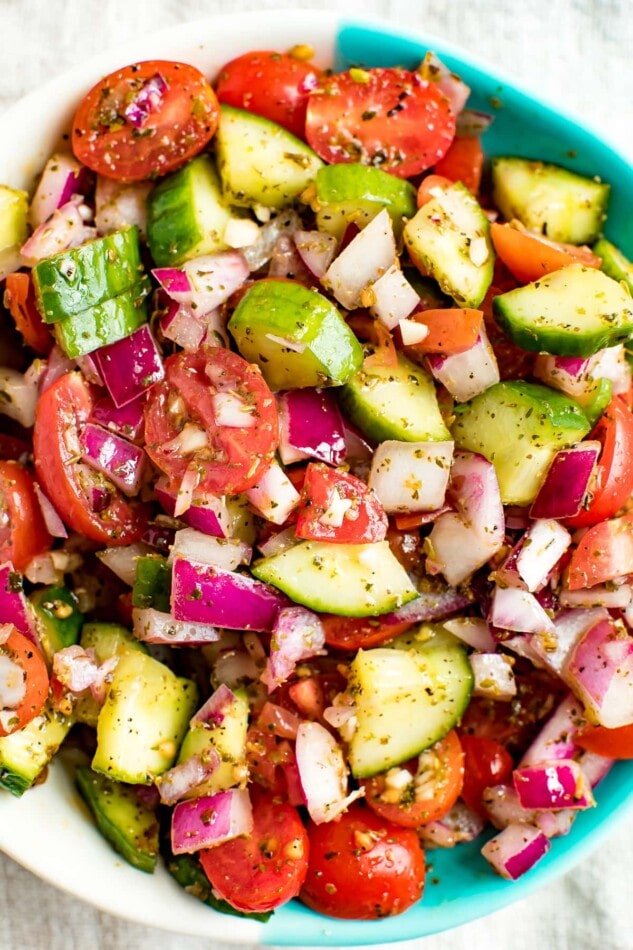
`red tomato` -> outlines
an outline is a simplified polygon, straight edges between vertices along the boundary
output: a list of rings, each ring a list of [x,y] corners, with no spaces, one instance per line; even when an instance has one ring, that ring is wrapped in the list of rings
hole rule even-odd
[[[13,460],[25,460],[30,452],[30,447],[28,443],[22,439],[15,436],[0,433],[0,459]]]
[[[135,181],[166,174],[182,165],[201,151],[214,134],[218,124],[219,110],[217,98],[210,84],[196,68],[182,63],[157,60],[134,64],[118,70],[103,78],[91,89],[80,103],[73,120],[72,147],[77,158],[84,164],[105,177],[123,181]]]
[[[380,502],[363,481],[352,475],[331,468],[324,464],[310,463],[307,468],[298,511],[296,533],[298,538],[352,544],[368,543],[382,541],[386,536],[388,520]]]
[[[305,138],[305,120],[309,92],[318,85],[321,71],[308,62],[301,60],[290,54],[268,51],[254,51],[242,55],[226,64],[220,72],[216,86],[218,101],[262,116],[282,126],[299,138]]]
[[[9,310],[18,330],[22,335],[26,344],[32,348],[38,355],[45,356],[51,351],[54,342],[50,331],[43,321],[35,302],[35,296],[32,282],[28,273],[16,272],[7,276],[5,283],[4,304]]]
[[[587,507],[572,518],[566,520],[565,524],[573,529],[594,525],[615,515],[628,500],[633,492],[633,416],[620,397],[615,397],[608,406],[588,438],[602,442],[602,448],[597,465],[596,471],[591,487],[592,497]]]
[[[574,742],[581,747],[589,751],[609,758],[622,759],[633,759],[633,724],[617,728],[609,729],[603,726],[595,726],[584,729],[574,737]]]
[[[251,796],[253,806],[254,828],[249,837],[240,837],[199,853],[201,864],[214,890],[238,911],[261,913],[272,910],[287,902],[298,894],[305,880],[308,864],[308,837],[298,812],[293,806],[279,801],[254,789]]]
[[[17,571],[23,572],[33,557],[51,548],[52,538],[47,530],[35,490],[35,483],[32,475],[16,461],[0,461],[0,563],[10,560]]]
[[[436,189],[445,190],[449,188],[454,184],[453,180],[438,174],[430,174],[423,178],[418,188],[417,195],[417,206],[420,208],[435,197],[433,193]]]
[[[568,583],[570,590],[582,589],[613,580],[621,576],[633,573],[633,512],[620,517],[604,521],[588,529],[572,553],[569,565]]]
[[[467,805],[484,819],[488,818],[486,810],[482,803],[482,796],[485,789],[495,785],[509,783],[513,768],[513,759],[502,744],[492,739],[470,735],[461,735],[461,743],[464,754],[464,780],[461,796]]]
[[[441,740],[401,767],[411,772],[411,781],[403,788],[394,789],[388,786],[385,772],[360,783],[365,787],[367,803],[372,810],[385,819],[403,827],[416,828],[442,818],[454,805],[461,792],[464,779],[464,758],[460,741],[456,732],[452,730]]]
[[[412,571],[419,567],[422,550],[422,541],[418,530],[410,530],[406,518],[412,516],[404,516],[404,524],[401,516],[396,516],[394,524],[390,523],[387,533],[387,538],[391,551],[407,571]],[[417,528],[423,522],[413,521],[413,527]]]
[[[587,247],[552,242],[540,235],[518,229],[511,225],[492,222],[490,229],[491,238],[497,254],[512,274],[522,283],[529,283],[573,263],[581,263],[587,267],[599,268],[602,260]]]
[[[253,486],[271,462],[278,443],[278,420],[275,400],[259,369],[228,349],[206,346],[193,353],[183,351],[165,360],[165,379],[150,391],[145,414],[146,449],[155,464],[178,486],[187,472],[193,474],[197,487],[204,491],[223,493],[239,493]],[[216,421],[216,395],[226,392],[242,402],[245,420],[252,424],[239,427],[219,425]]]
[[[446,154],[435,166],[435,172],[440,176],[444,176],[453,182],[460,181],[474,194],[478,193],[481,181],[484,161],[484,155],[480,139],[475,136],[467,136],[457,135]]]
[[[477,340],[483,320],[483,311],[471,308],[445,308],[441,309],[428,309],[422,312],[411,314],[410,319],[428,327],[428,335],[419,343],[402,347],[406,355],[417,357],[428,354],[452,355],[461,353],[472,347]]]
[[[258,726],[251,726],[248,731],[246,743],[246,760],[248,765],[250,778],[276,796],[287,797],[287,781],[285,775],[285,770],[287,766],[294,764],[295,758],[293,749],[289,741],[278,737],[266,728]]]
[[[40,396],[37,407],[33,438],[34,461],[38,480],[64,522],[74,530],[97,542],[108,545],[127,545],[141,539],[147,525],[147,511],[145,506],[124,496],[108,479],[80,461],[80,431],[91,415],[93,401],[88,384],[79,373],[68,373],[57,380]]]
[[[0,647],[0,655],[5,656],[23,668],[26,691],[22,701],[12,712],[9,723],[4,726],[0,722],[0,736],[6,736],[25,726],[33,719],[41,713],[48,695],[49,685],[49,677],[44,659],[38,648],[24,635],[14,628],[8,638]]]
[[[325,77],[309,97],[306,121],[306,137],[312,148],[328,163],[361,163],[375,166],[402,178],[411,177],[427,169],[444,156],[454,138],[456,122],[448,101],[433,82],[423,79],[419,73],[397,68],[373,68],[368,70],[355,69]]]
[[[332,615],[326,615],[321,617],[327,644],[336,649],[354,651],[380,645],[391,640],[400,634],[405,632],[414,625],[410,622],[404,622],[392,624],[382,623],[379,617],[357,618]]]
[[[302,902],[315,911],[332,917],[352,919],[377,919],[402,913],[419,900],[423,893],[425,877],[424,853],[415,831],[393,825],[359,804],[354,804],[338,820],[318,825],[308,822],[310,857],[307,876],[299,897]]]

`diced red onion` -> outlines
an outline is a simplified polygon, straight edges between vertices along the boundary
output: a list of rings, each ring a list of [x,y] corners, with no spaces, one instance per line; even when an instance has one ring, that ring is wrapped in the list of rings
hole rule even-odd
[[[22,703],[26,695],[26,679],[25,672],[22,666],[7,655],[0,653],[0,709],[14,709]]]
[[[485,789],[482,800],[487,812],[494,827],[501,830],[512,824],[522,824],[533,825],[542,831],[548,838],[559,837],[568,834],[570,830],[577,813],[575,809],[562,809],[558,811],[540,811],[525,808],[520,804],[518,795],[513,786],[500,785]]]
[[[254,428],[257,424],[257,418],[254,412],[254,407],[246,402],[241,397],[234,393],[224,392],[217,392],[211,398],[215,421],[218,426],[233,428]]]
[[[156,778],[155,783],[159,793],[161,802],[166,805],[173,805],[185,798],[193,796],[196,790],[212,777],[217,770],[221,762],[219,754],[211,745],[203,754],[195,754],[170,769]]]
[[[481,852],[483,856],[502,877],[512,880],[516,880],[529,870],[546,854],[550,847],[550,841],[540,829],[521,823],[511,824],[485,844]]]
[[[623,636],[620,630],[608,620],[602,620],[585,632],[572,651],[563,670],[564,677],[574,692],[591,712],[598,723],[609,728],[615,728],[633,723],[633,636]]]
[[[296,545],[301,540],[296,537],[295,526],[293,525],[273,535],[264,542],[257,545],[263,557],[271,557],[284,551]]]
[[[81,204],[82,200],[81,196],[76,196],[56,210],[50,218],[36,228],[31,236],[21,248],[20,252],[23,262],[29,266],[33,266],[40,261],[63,251],[80,245],[96,236],[95,229],[86,225],[86,206]]]
[[[44,392],[58,379],[75,369],[75,363],[69,359],[59,346],[56,343],[52,348],[48,356],[47,360],[43,361],[44,367],[38,381],[38,391],[40,395]]]
[[[246,650],[236,649],[228,649],[220,651],[214,666],[215,677],[228,685],[231,689],[236,689],[243,685],[245,681],[258,681],[261,673],[261,666]]]
[[[497,653],[474,653],[469,655],[469,660],[474,677],[473,696],[483,696],[493,700],[502,701],[509,701],[516,695],[517,689],[512,666],[514,661],[505,655]]]
[[[581,400],[590,394],[594,384],[592,379],[589,383],[587,377],[589,365],[588,358],[553,356],[545,354],[539,354],[534,362],[533,372],[536,377],[553,388],[565,393],[573,398]]]
[[[632,601],[633,589],[630,584],[622,584],[618,586],[599,585],[586,589],[572,590],[562,587],[557,592],[560,605],[566,607],[592,607],[601,606],[611,609],[626,609]]]
[[[146,234],[146,208],[148,195],[154,186],[152,182],[144,182],[124,183],[98,175],[95,196],[95,222],[99,234],[105,235],[136,224],[139,229],[140,235],[144,238]]]
[[[111,431],[93,423],[86,423],[80,437],[82,452],[82,460],[95,470],[105,475],[120,491],[129,496],[137,495],[144,480],[147,469],[147,458],[143,449]]]
[[[465,109],[457,116],[456,127],[456,131],[457,135],[465,137],[477,137],[485,133],[493,121],[493,116],[488,113],[469,109]]]
[[[190,309],[196,314],[204,314],[214,310],[226,301],[245,281],[249,275],[249,269],[243,254],[238,251],[232,250],[195,258],[186,262],[181,269],[173,268],[157,268],[152,271],[153,275],[172,299]]]
[[[87,650],[76,644],[58,650],[53,657],[53,671],[57,679],[69,690],[74,693],[79,693],[89,688],[96,679],[98,672],[98,665],[94,652]]]
[[[35,420],[35,412],[38,396],[38,385],[39,379],[46,364],[40,360],[36,360],[25,374],[8,367],[0,367],[0,413],[16,421],[25,428],[32,428]]]
[[[487,653],[493,652],[496,647],[496,643],[492,635],[488,624],[484,619],[473,617],[462,617],[445,621],[443,625],[448,631],[474,649]]]
[[[420,75],[431,82],[436,84],[441,93],[448,99],[452,112],[456,116],[462,112],[470,95],[470,88],[440,60],[434,52],[428,50],[419,68]]]
[[[291,606],[280,609],[275,620],[269,658],[264,672],[261,678],[270,692],[290,678],[298,663],[322,653],[325,645],[325,635],[322,623],[315,613],[299,606]]]
[[[377,318],[390,330],[394,329],[400,322],[408,317],[420,302],[420,297],[406,278],[397,264],[392,264],[380,277],[369,286],[368,297],[371,301],[369,309],[373,316]]]
[[[528,529],[512,550],[501,567],[494,572],[494,580],[504,585],[525,589],[533,593],[542,589],[546,584],[560,559],[571,544],[571,537],[568,531],[552,519],[540,519],[531,523]]]
[[[597,441],[587,441],[558,452],[548,470],[543,483],[530,509],[530,517],[535,518],[565,518],[575,516],[580,510],[588,489],[598,456],[601,450],[601,444]]]
[[[318,722],[302,722],[297,731],[296,746],[296,757],[298,770],[306,806],[312,820],[317,824],[332,821],[345,812],[351,803],[364,795],[364,789],[358,789],[348,794],[348,773],[342,749],[329,731]]]
[[[227,629],[250,630],[272,632],[278,610],[287,605],[288,600],[275,589],[247,575],[230,572],[207,566],[197,566],[177,557],[173,563],[172,608],[175,619],[220,626]]]
[[[572,694],[562,700],[543,726],[522,757],[519,764],[521,768],[538,764],[547,761],[571,759],[576,755],[578,748],[575,742],[575,736],[584,723],[584,716],[582,705]]]
[[[237,701],[236,696],[226,684],[222,683],[205,702],[201,708],[194,715],[190,721],[190,725],[199,724],[221,725],[224,721],[226,715],[229,709],[234,706]]]
[[[500,381],[500,375],[495,354],[482,323],[477,340],[468,350],[449,356],[427,355],[427,365],[433,375],[458,402],[466,402]]]
[[[103,386],[104,384],[94,358],[93,352],[75,358],[75,364],[87,381],[97,386]]]
[[[133,586],[136,575],[136,568],[138,559],[150,553],[149,548],[141,542],[135,542],[129,545],[109,547],[98,552],[99,559],[103,563],[126,584]]]
[[[238,539],[219,539],[189,527],[176,532],[169,560],[172,562],[176,559],[192,561],[197,565],[207,565],[219,568],[224,571],[234,571],[241,564],[246,564],[250,563],[252,552],[251,547]]]
[[[4,645],[7,641],[11,635],[13,631],[13,625],[10,623],[0,623],[0,646]]]
[[[361,293],[396,262],[397,255],[391,219],[387,211],[383,208],[376,216],[336,257],[323,277],[323,284],[345,308],[352,309],[361,305]]]
[[[171,840],[173,854],[193,853],[204,848],[210,848],[237,837],[249,835],[253,829],[253,816],[249,793],[246,789],[235,788],[212,795],[178,803],[172,815]]]
[[[513,782],[522,806],[529,809],[548,810],[556,810],[564,808],[584,809],[594,806],[595,802],[588,782],[579,764],[571,759],[558,759],[553,761],[540,763],[515,769],[513,773]]]
[[[534,645],[535,637],[527,634],[517,634],[511,637],[503,637],[503,647],[528,660],[538,669],[545,668],[545,664],[543,663],[541,657],[535,652]]]
[[[587,750],[583,750],[577,760],[588,782],[592,789],[598,785],[609,772],[615,763],[615,759],[609,758]]]
[[[394,611],[380,616],[381,624],[399,624],[403,622],[409,622],[414,623],[441,620],[467,607],[472,602],[468,594],[452,589],[442,591],[421,592],[417,598]]]
[[[532,593],[516,588],[509,588],[495,587],[489,620],[494,626],[504,630],[509,630],[522,633],[553,633],[555,629],[552,621]]]
[[[270,220],[260,228],[258,239],[241,250],[251,272],[257,271],[270,261],[277,241],[283,234],[292,235],[300,225],[299,217],[294,210],[286,210]]]
[[[370,462],[373,456],[374,448],[364,435],[354,426],[345,420],[343,423],[344,428],[345,446],[346,456],[349,462]]]
[[[436,848],[451,848],[458,844],[471,841],[478,837],[484,829],[485,823],[483,819],[463,802],[458,800],[453,806],[441,819],[425,823],[418,830],[421,842],[427,847]]]
[[[579,639],[594,625],[600,621],[608,618],[607,612],[601,607],[588,609],[576,609],[564,610],[556,615],[554,621],[555,633],[537,634],[533,637],[531,642],[537,657],[541,660],[543,665],[560,678],[568,658]]]
[[[346,457],[345,426],[336,400],[330,391],[308,388],[288,391],[278,396],[278,404],[280,423],[280,454],[285,465],[308,457],[312,457],[336,466],[342,464]]]
[[[291,279],[311,287],[314,283],[311,272],[307,267],[297,249],[292,236],[283,233],[275,243],[268,268],[268,277],[275,278]]]
[[[47,162],[30,204],[29,216],[31,225],[36,228],[46,222],[57,209],[64,206],[75,196],[88,194],[90,186],[90,172],[86,167],[81,165],[75,157],[69,153],[61,152],[53,154]]]
[[[186,350],[194,352],[202,345],[206,334],[206,329],[203,323],[197,317],[192,310],[183,304],[179,304],[175,301],[170,301],[165,312],[160,317],[160,327],[164,337]]]
[[[313,231],[295,230],[293,237],[297,250],[309,271],[319,280],[323,277],[333,260],[337,246],[336,236],[320,231]]]
[[[283,707],[268,701],[263,706],[257,721],[259,726],[282,738],[289,739],[295,739],[297,736],[298,728],[302,721],[299,716]]]
[[[207,644],[217,642],[220,638],[220,632],[209,624],[175,620],[171,614],[157,611],[151,608],[145,609],[133,608],[133,631],[136,638],[142,642],[175,646],[183,645],[190,646],[203,646]]]
[[[54,537],[67,538],[68,533],[64,524],[49,498],[43,492],[38,484],[35,484],[34,488],[42,515],[47,529],[50,535]]]
[[[164,378],[164,369],[160,353],[148,325],[144,324],[128,336],[95,351],[95,357],[106,386],[116,406],[121,407],[139,398],[153,385]]]
[[[387,440],[378,445],[373,458],[368,483],[388,514],[438,510],[443,505],[450,476],[454,447],[454,441],[416,442],[404,442]]]
[[[21,575],[16,572],[11,561],[7,561],[0,566],[0,623],[5,624],[12,624],[24,635],[36,645],[38,643],[35,620],[31,606],[23,592]]]
[[[292,511],[298,506],[300,499],[299,494],[279,463],[274,458],[271,463],[255,485],[244,493],[249,502],[263,517],[274,524],[281,525],[286,521]]]
[[[143,395],[121,407],[116,406],[109,395],[103,395],[94,402],[91,412],[91,419],[103,427],[132,441],[142,440],[144,425],[144,411],[146,400]]]
[[[160,109],[169,87],[167,82],[163,75],[158,71],[153,75],[145,80],[126,105],[124,112],[126,120],[136,129],[142,129],[150,115]]]

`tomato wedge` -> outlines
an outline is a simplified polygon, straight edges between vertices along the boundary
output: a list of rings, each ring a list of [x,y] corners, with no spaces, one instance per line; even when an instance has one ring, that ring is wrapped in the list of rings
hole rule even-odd
[[[307,834],[297,809],[253,788],[251,796],[253,806],[254,828],[249,838],[241,837],[200,852],[200,862],[211,884],[217,893],[238,911],[260,913],[273,910],[298,895],[307,873],[309,847]]]
[[[452,308],[450,309],[431,309],[411,314],[409,319],[428,327],[428,335],[421,342],[403,347],[405,354],[417,357],[428,354],[452,355],[461,353],[471,348],[475,343],[479,334],[483,320],[483,311],[470,308]]]
[[[482,803],[482,798],[485,788],[500,784],[511,784],[511,776],[513,768],[513,759],[502,744],[489,738],[463,734],[460,739],[464,755],[464,779],[461,796],[467,805],[484,819],[488,818],[486,810]]]
[[[82,163],[103,176],[121,181],[135,181],[166,174],[182,165],[201,151],[214,134],[219,121],[219,106],[214,90],[199,70],[192,66],[177,62],[154,60],[129,65],[104,77],[87,94],[80,103],[73,120],[72,139],[73,152]]]
[[[633,724],[611,729],[602,726],[588,727],[577,734],[574,739],[577,745],[589,751],[608,758],[621,759],[633,759]]]
[[[435,173],[448,179],[453,182],[461,181],[473,194],[477,195],[481,182],[484,159],[484,155],[480,139],[475,136],[465,136],[457,135],[446,154],[435,166]]]
[[[352,475],[329,468],[326,464],[310,463],[307,468],[298,511],[296,533],[299,538],[350,544],[370,543],[385,540],[388,526],[388,519],[378,499],[362,480]]]
[[[88,385],[79,373],[68,373],[56,380],[39,398],[33,435],[34,460],[38,481],[65,523],[74,530],[97,542],[111,546],[126,545],[140,540],[147,526],[148,511],[144,504],[126,499],[111,482],[81,461],[80,431],[91,415],[93,399]]]
[[[32,282],[28,273],[17,272],[7,275],[5,282],[4,304],[9,310],[18,330],[22,335],[26,344],[32,348],[38,355],[45,356],[51,351],[54,342],[49,329],[44,323],[35,303],[35,296]]]
[[[309,96],[306,120],[306,139],[318,155],[328,163],[348,163],[357,162],[378,167],[399,177],[408,178],[426,170],[445,155],[455,135],[455,119],[448,101],[433,82],[423,79],[419,73],[397,68],[378,68],[355,69],[325,77]]]
[[[13,708],[4,709],[0,721],[0,736],[6,736],[20,729],[41,713],[48,695],[49,687],[49,677],[44,659],[38,648],[25,636],[14,627],[8,638],[0,647],[0,658],[4,657],[23,669],[25,692],[19,704]]]
[[[380,645],[393,639],[400,634],[405,632],[414,625],[410,622],[403,622],[391,624],[381,622],[379,618],[356,618],[333,615],[322,615],[321,619],[325,633],[326,642],[330,647],[342,650],[355,651]]]
[[[32,474],[17,462],[8,460],[0,462],[0,563],[11,561],[17,571],[23,572],[33,558],[51,548],[52,538],[47,529],[35,490],[35,483]]]
[[[491,237],[496,253],[513,275],[522,283],[529,283],[573,263],[581,263],[587,267],[600,268],[601,259],[587,247],[559,243],[550,241],[537,234],[518,229],[510,224],[502,224],[493,222],[490,229]]]
[[[633,512],[620,517],[604,521],[588,529],[573,552],[570,560],[568,582],[570,590],[582,589],[613,580],[619,577],[633,573]]]
[[[454,182],[450,178],[437,174],[429,174],[423,178],[418,188],[417,195],[417,206],[420,208],[433,198],[436,189],[443,191],[450,187]]]

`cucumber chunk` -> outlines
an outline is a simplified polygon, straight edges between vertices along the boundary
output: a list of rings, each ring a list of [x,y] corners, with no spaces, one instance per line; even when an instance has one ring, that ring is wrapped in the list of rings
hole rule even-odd
[[[593,243],[598,237],[605,219],[610,189],[610,185],[583,176],[556,165],[514,157],[498,157],[492,159],[493,201],[507,221],[517,219],[529,229],[544,235],[554,241],[576,244]]]
[[[170,609],[171,577],[171,569],[165,558],[153,555],[139,557],[136,563],[136,571],[132,594],[132,606],[143,609],[152,608],[159,611],[169,613]]]
[[[266,381],[272,390],[340,385],[356,372],[361,365],[363,356],[360,344],[335,307],[324,295],[295,282],[275,280],[257,281],[244,295],[227,325],[242,356],[259,366]]]
[[[495,317],[512,341],[524,349],[534,352],[544,351],[553,355],[586,357],[628,338],[633,331],[633,300],[625,288],[601,271],[578,264],[571,264],[540,279],[494,298],[493,305]]]
[[[26,241],[27,235],[28,197],[26,192],[14,189],[0,184],[0,277],[3,277],[12,270],[20,266],[19,255],[19,250],[22,244]],[[7,269],[3,271],[6,264]]]
[[[473,675],[464,646],[439,625],[424,625],[398,637],[387,646],[359,651],[349,667],[348,693],[354,701],[357,724],[349,745],[349,757],[352,774],[357,777],[370,777],[408,760],[444,737],[458,722],[468,704],[473,684]]]
[[[70,719],[53,710],[47,705],[39,716],[30,721],[25,727],[7,736],[0,737],[0,787],[4,788],[17,797],[21,796],[34,782],[53,758],[71,728],[72,723]]]
[[[594,253],[599,256],[602,260],[601,270],[614,280],[625,283],[633,296],[633,263],[613,244],[603,237],[599,239],[593,248]]]
[[[179,763],[185,762],[194,755],[203,755],[211,749],[215,749],[220,757],[221,763],[208,780],[193,791],[188,797],[196,797],[213,794],[226,790],[245,781],[247,775],[246,758],[246,739],[249,721],[249,706],[246,694],[242,689],[235,691],[236,701],[227,706],[222,722],[214,725],[193,722],[184,738],[178,758]]]
[[[332,234],[338,238],[342,236],[348,224],[354,223],[363,229],[384,207],[389,212],[396,236],[400,235],[404,224],[403,220],[414,217],[417,207],[415,189],[409,182],[374,167],[355,163],[342,163],[321,167],[316,174],[316,221],[318,229]]]
[[[282,127],[260,116],[223,104],[220,108],[220,123],[214,139],[217,159],[225,199],[232,204],[246,206],[258,204],[271,208],[283,208],[295,201],[309,184],[313,182],[318,169],[322,167],[322,161],[307,145]]]
[[[83,623],[83,614],[79,611],[76,598],[68,588],[61,586],[51,586],[33,591],[29,596],[29,600],[34,610],[39,640],[43,651],[50,662],[57,651],[77,643]]]
[[[111,780],[87,767],[80,767],[76,773],[76,782],[78,789],[91,812],[102,835],[129,864],[147,873],[153,873],[156,867],[159,847],[159,825],[155,811],[142,803],[133,788]]]
[[[345,544],[305,541],[281,553],[258,561],[252,568],[253,576],[275,586],[290,596],[294,601],[317,611],[349,616],[373,616],[391,611],[415,598],[418,592],[391,551],[387,541],[370,544]]]
[[[414,442],[443,441],[451,437],[441,416],[433,379],[426,370],[398,354],[398,367],[373,366],[361,369],[345,384],[340,393],[341,402],[349,418],[371,438],[377,441],[393,440]],[[364,350],[370,355],[374,350],[368,346]]]
[[[464,185],[458,182],[446,189],[432,189],[433,198],[423,205],[404,228],[404,241],[412,259],[422,272],[431,276],[439,283],[441,289],[461,307],[477,308],[483,300],[492,280],[494,256],[490,235],[489,222],[476,199]]]
[[[580,441],[590,430],[590,424],[580,406],[570,398],[545,386],[519,381],[499,382],[458,409],[452,432],[457,447],[479,453],[487,458],[494,466],[498,479],[503,503],[524,506],[533,501],[555,453]]]
[[[148,653],[148,649],[145,644],[138,640],[133,635],[127,628],[117,623],[99,622],[90,622],[83,625],[79,644],[85,649],[93,649],[99,664],[115,656],[120,656],[129,651]],[[97,727],[101,707],[89,691],[79,695],[73,709],[74,719],[93,728]]]
[[[111,298],[96,306],[64,318],[54,323],[54,331],[57,342],[71,360],[90,353],[104,345],[115,342],[129,335],[148,320],[145,298],[149,290],[149,283],[143,282],[137,284],[131,289]]]

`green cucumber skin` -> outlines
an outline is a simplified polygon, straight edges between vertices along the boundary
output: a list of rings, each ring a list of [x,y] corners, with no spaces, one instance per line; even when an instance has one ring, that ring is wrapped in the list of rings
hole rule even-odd
[[[68,588],[60,586],[51,586],[33,591],[29,596],[29,600],[33,607],[36,615],[40,642],[47,656],[51,661],[55,652],[78,642],[83,623],[83,615],[78,609],[76,598]]]
[[[24,727],[8,736],[0,737],[0,785],[18,798],[31,786],[53,758],[70,729],[71,721],[46,705],[43,712]]]
[[[121,856],[132,866],[146,873],[153,873],[156,867],[159,847],[159,824],[155,812],[142,804],[131,787],[111,780],[87,767],[79,767],[75,775],[77,787],[89,809],[102,835]]]
[[[136,572],[132,595],[133,606],[143,609],[152,608],[162,612],[170,613],[171,574],[171,570],[165,558],[148,556],[139,558],[136,563]]]
[[[354,221],[361,227],[368,223],[382,208],[386,208],[392,220],[396,237],[400,236],[405,221],[415,215],[417,208],[415,188],[408,182],[374,167],[356,163],[325,165],[319,169],[315,179],[317,218],[318,228],[339,237],[349,221]]]
[[[132,226],[63,252],[39,262],[33,268],[32,275],[37,304],[44,322],[53,323],[98,305],[130,289],[140,281],[144,272],[141,260],[138,227]]]
[[[149,287],[149,283],[143,282],[133,288],[94,307],[58,321],[54,325],[55,338],[70,360],[85,355],[103,346],[117,341],[128,336],[149,320],[145,300]]]
[[[619,249],[604,237],[601,237],[592,248],[593,252],[602,259],[601,270],[611,278],[618,281],[622,281],[627,285],[630,292],[633,296],[633,262],[629,261]]]

